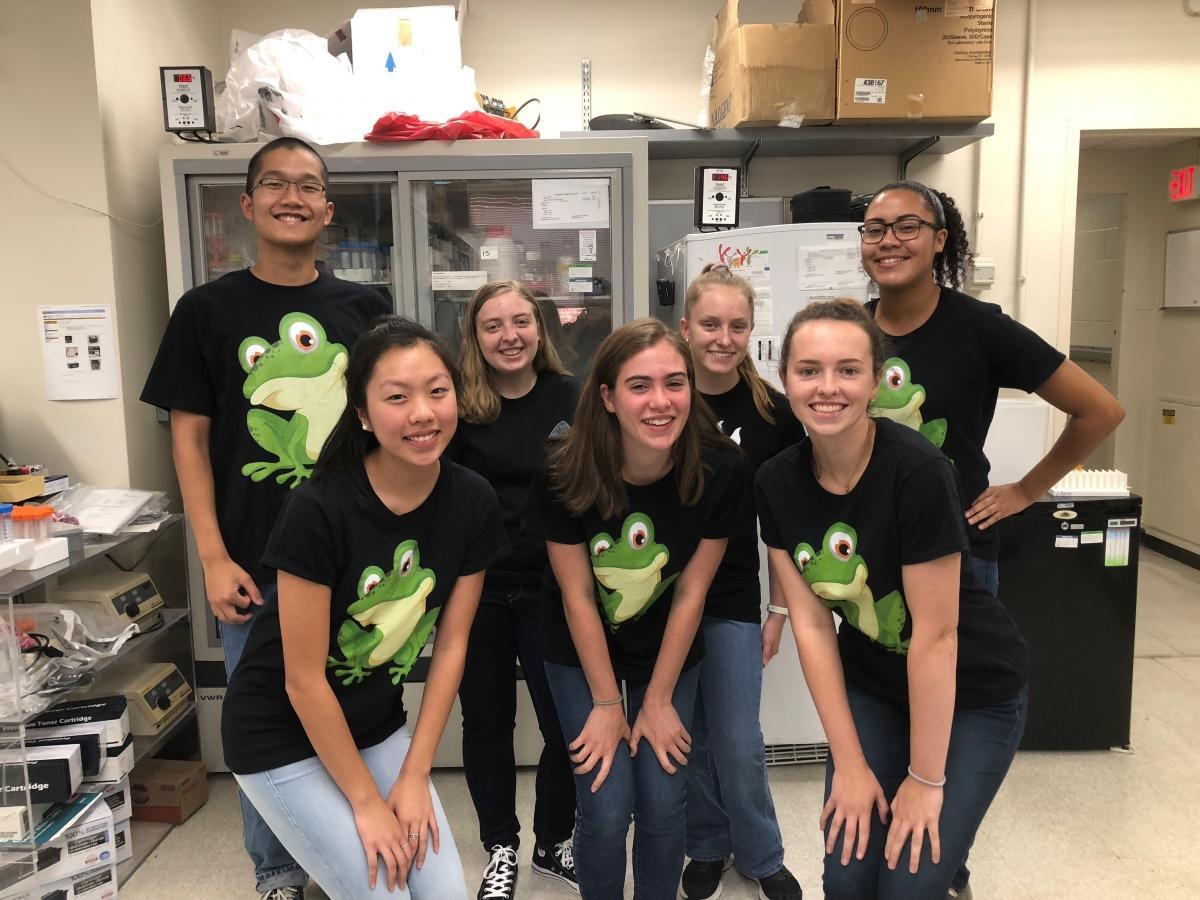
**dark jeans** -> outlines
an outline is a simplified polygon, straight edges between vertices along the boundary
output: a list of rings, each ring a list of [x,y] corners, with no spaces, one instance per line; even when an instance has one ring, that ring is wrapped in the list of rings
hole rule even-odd
[[[239,801],[242,813],[244,847],[254,866],[257,892],[262,893],[278,888],[303,887],[307,881],[307,875],[281,843],[243,792],[239,788]],[[254,619],[242,624],[221,623],[220,627],[227,679],[231,677],[245,647]],[[274,582],[259,586],[265,602],[273,602],[276,594],[276,586]],[[252,613],[260,608],[252,605],[246,609]]]
[[[926,900],[945,897],[1012,762],[1024,729],[1028,704],[1028,687],[1023,687],[1013,698],[982,709],[955,711],[946,762],[946,783],[939,825],[941,863],[933,864],[926,840],[915,876],[908,873],[908,843],[895,870],[889,869],[883,855],[887,829],[873,812],[866,857],[841,866],[842,835],[838,836],[834,853],[824,857],[825,900]],[[855,726],[867,762],[890,802],[904,779],[909,761],[909,710],[849,687],[847,693]],[[825,799],[829,797],[834,767],[830,757],[826,773]]]
[[[534,588],[509,593],[484,591],[471,631],[464,673],[459,693],[463,722],[462,747],[465,776],[480,825],[480,838],[486,850],[497,844],[519,846],[520,823],[516,811],[516,769],[513,743],[517,704],[515,662],[520,662],[544,743],[537,770],[533,830],[537,845],[548,849],[571,836],[576,820],[573,775],[542,660],[540,637],[540,595]]]
[[[633,857],[634,900],[674,900],[683,868],[685,847],[687,773],[681,766],[673,775],[666,772],[646,740],[641,741],[634,757],[623,740],[619,745],[606,781],[594,794],[591,789],[598,770],[574,777],[578,806],[574,856],[582,900],[623,900],[626,866],[626,838],[631,820],[634,824]],[[546,670],[567,742],[576,740],[593,708],[591,692],[582,668],[546,663]],[[699,665],[680,674],[671,701],[685,729],[692,727],[699,673]],[[627,719],[632,727],[644,700],[647,684],[627,683]]]

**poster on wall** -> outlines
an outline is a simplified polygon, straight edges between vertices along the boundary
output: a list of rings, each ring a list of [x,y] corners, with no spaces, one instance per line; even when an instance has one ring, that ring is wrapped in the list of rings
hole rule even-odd
[[[119,396],[118,365],[111,307],[107,305],[79,305],[75,306],[39,306],[38,311],[47,400],[113,399]]]

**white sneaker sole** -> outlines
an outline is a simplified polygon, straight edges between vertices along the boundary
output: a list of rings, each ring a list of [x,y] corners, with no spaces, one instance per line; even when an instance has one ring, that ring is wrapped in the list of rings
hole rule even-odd
[[[557,881],[565,885],[576,894],[580,893],[577,883],[572,881],[559,873],[542,867],[535,862],[532,862],[531,867],[534,872],[543,876]]]

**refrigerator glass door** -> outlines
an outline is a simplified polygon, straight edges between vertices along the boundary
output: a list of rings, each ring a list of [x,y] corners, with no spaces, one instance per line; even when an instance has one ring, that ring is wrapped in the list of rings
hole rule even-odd
[[[620,310],[620,264],[619,209],[614,209],[616,174],[546,172],[547,177],[532,177],[524,173],[510,177],[450,177],[411,182],[414,222],[414,257],[416,261],[416,312],[454,347],[461,345],[460,320],[474,291],[490,281],[521,281],[539,300],[550,337],[568,369],[576,373],[586,367],[600,341],[612,330],[615,310]]]
[[[316,249],[317,268],[344,279],[375,286],[394,302],[396,278],[394,242],[395,177],[332,175],[328,195],[334,206],[333,219],[322,233]],[[241,209],[244,181],[235,175],[191,178],[189,213],[192,219],[192,286],[210,281],[254,263],[256,251],[254,228]]]

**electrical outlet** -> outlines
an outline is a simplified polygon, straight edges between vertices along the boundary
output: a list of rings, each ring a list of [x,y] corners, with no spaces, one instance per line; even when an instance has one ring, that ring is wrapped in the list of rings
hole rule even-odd
[[[996,276],[996,262],[993,258],[983,257],[976,257],[973,261],[970,272],[970,279],[972,284],[981,286],[994,284]]]

